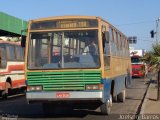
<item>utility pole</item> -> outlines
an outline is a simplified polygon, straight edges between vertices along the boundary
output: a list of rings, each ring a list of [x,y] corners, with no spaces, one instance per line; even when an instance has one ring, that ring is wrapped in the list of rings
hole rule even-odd
[[[156,44],[159,44],[160,40],[160,25],[159,27],[160,20],[160,16],[156,21]],[[160,100],[160,67],[158,73],[157,87],[157,100]]]
[[[158,44],[160,39],[160,29],[159,31],[160,27],[159,29],[160,25],[159,27],[160,20],[160,16],[156,21],[156,44]]]

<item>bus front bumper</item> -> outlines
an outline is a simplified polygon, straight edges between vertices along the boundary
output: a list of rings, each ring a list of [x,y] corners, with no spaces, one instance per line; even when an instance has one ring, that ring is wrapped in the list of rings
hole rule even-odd
[[[98,91],[94,92],[96,91],[90,92],[74,91],[54,92],[45,91],[41,92],[28,92],[26,93],[26,97],[28,101],[65,101],[80,100],[98,100],[102,101],[103,97],[103,93],[102,91]]]

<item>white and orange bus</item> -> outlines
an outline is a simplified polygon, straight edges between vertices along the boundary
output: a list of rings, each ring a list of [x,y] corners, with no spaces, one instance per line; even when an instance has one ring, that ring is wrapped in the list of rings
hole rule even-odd
[[[101,113],[105,114],[109,114],[111,109],[112,103],[112,98],[116,99],[123,102],[125,101],[125,89],[127,85],[131,82],[131,70],[131,60],[129,54],[129,46],[127,38],[122,32],[117,29],[112,25],[99,17],[91,16],[63,16],[59,17],[55,17],[32,20],[29,22],[28,33],[26,41],[25,68],[26,81],[27,85],[27,90],[26,97],[29,103],[39,102],[43,102],[43,109],[45,114],[50,114],[50,113],[58,103],[73,103],[75,107],[79,105],[79,107],[84,107],[95,108],[100,107]]]
[[[19,45],[21,44],[17,42],[13,42],[0,40],[0,89],[1,97],[6,98],[7,98],[9,91],[14,89],[21,88],[25,88],[26,84],[25,86],[24,71],[24,49]]]

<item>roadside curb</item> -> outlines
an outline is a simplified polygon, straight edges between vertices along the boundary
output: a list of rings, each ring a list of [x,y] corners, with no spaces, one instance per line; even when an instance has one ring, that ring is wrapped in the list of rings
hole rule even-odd
[[[146,93],[144,97],[144,98],[141,109],[139,115],[145,114],[144,113],[144,109],[147,103],[148,99],[147,99],[149,95],[149,91],[151,86],[150,82],[148,86],[147,85]]]
[[[154,110],[152,107],[153,111],[150,111],[150,108],[147,107],[150,105],[154,105],[152,104],[156,105],[154,104],[158,105],[156,98],[157,94],[156,93],[156,88],[157,90],[156,86],[157,88],[156,80],[150,80],[148,87],[146,91],[147,91],[143,102],[142,105],[140,113],[140,115],[150,114],[154,114]],[[156,107],[155,105],[154,107]]]

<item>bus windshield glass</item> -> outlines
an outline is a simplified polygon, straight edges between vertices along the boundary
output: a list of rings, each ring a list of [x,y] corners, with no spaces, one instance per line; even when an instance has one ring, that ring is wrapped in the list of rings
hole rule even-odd
[[[131,57],[131,63],[137,63],[141,62],[139,57]]]
[[[66,31],[48,32],[36,32],[30,33],[29,49],[28,62],[28,69],[56,69],[75,68],[96,68],[100,67],[99,57],[98,38],[98,30],[80,30],[72,31],[74,30],[70,31]]]

